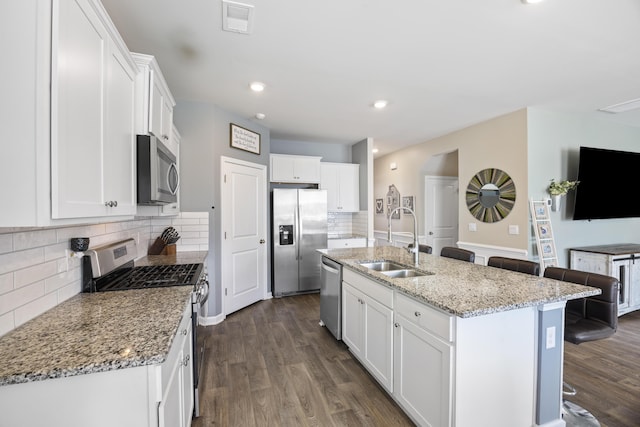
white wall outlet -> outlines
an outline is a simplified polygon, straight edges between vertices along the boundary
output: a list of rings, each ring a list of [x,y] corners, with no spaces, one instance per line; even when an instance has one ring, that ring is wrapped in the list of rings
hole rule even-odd
[[[518,235],[519,233],[519,226],[517,225],[509,225],[508,229],[508,233],[511,235]]]
[[[548,327],[546,330],[546,349],[550,349],[555,348],[556,344],[556,328],[557,327],[553,326],[552,327]]]
[[[477,224],[472,222],[468,224],[468,230],[473,232],[477,231]]]

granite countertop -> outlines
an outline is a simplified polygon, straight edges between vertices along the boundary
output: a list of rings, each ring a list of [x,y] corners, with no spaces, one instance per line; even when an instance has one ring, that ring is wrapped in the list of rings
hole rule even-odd
[[[419,266],[415,269],[434,274],[418,277],[394,279],[360,265],[359,262],[390,260],[406,265],[413,269],[413,255],[400,248],[386,246],[382,247],[341,249],[322,249],[318,251],[337,262],[378,282],[396,289],[421,301],[455,315],[464,318],[484,315],[498,312],[585,297],[600,294],[600,289],[470,263],[429,254],[420,253]]]
[[[163,363],[169,351],[184,311],[191,300],[192,286],[177,286],[173,287],[118,291],[98,293],[80,293],[5,335],[0,338],[0,386],[148,365]],[[203,263],[208,251],[180,252],[175,255],[156,255],[143,257],[135,262],[135,266]]]

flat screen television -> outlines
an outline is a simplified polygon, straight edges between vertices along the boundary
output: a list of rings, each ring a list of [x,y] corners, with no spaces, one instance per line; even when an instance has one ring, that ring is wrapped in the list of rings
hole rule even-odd
[[[578,179],[579,183],[576,189],[573,220],[582,220],[640,217],[640,204],[638,198],[639,194],[638,190],[640,182],[640,153],[585,147],[580,147]]]

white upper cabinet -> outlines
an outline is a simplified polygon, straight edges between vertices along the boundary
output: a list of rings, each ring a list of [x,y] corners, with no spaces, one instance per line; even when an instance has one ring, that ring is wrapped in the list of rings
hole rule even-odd
[[[271,182],[292,183],[320,183],[320,164],[321,157],[274,154],[270,154],[270,163]]]
[[[321,175],[320,188],[327,190],[328,204],[328,211],[343,212],[355,212],[359,211],[359,164],[337,163],[333,163],[321,162]]]
[[[77,223],[79,218],[107,218],[113,216],[131,216],[135,214],[134,122],[135,82],[137,68],[128,50],[101,4],[97,0],[53,1],[26,0],[11,4],[10,10],[0,9],[0,24],[13,35],[0,41],[4,59],[3,72],[12,64],[21,64],[19,73],[6,74],[2,87],[6,105],[13,105],[10,119],[0,132],[3,140],[12,141],[12,149],[0,168],[0,177],[12,187],[2,199],[9,208],[0,213],[0,227],[49,225]]]
[[[136,114],[136,130],[138,134],[152,134],[167,144],[171,139],[173,123],[173,109],[175,105],[175,101],[168,87],[158,64],[153,56],[136,53],[132,53],[133,57],[139,68],[140,72],[136,85],[136,95],[137,99]]]

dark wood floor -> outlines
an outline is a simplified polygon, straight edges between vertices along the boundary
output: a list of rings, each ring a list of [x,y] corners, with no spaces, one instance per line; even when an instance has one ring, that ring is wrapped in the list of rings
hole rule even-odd
[[[206,335],[206,357],[201,398],[202,416],[193,422],[193,427],[222,426],[412,426],[413,424],[352,356],[344,344],[335,340],[325,328],[319,326],[319,294],[310,294],[262,301],[231,315],[221,324],[208,327]]]
[[[577,395],[569,398],[569,400],[582,406],[593,414],[599,420],[603,427],[623,427],[640,426],[640,310],[620,316],[618,331],[611,338],[576,345],[565,342],[565,351],[564,380],[577,389]]]
[[[337,341],[319,324],[319,295],[312,294],[262,301],[231,315],[222,324],[208,327],[205,338],[207,350],[201,394],[202,416],[193,422],[193,427],[224,426],[409,426],[413,424],[352,356],[343,343]],[[611,338],[577,346],[565,342],[565,379],[579,391],[571,400],[589,409],[605,427],[621,427],[640,426],[640,311],[621,316],[618,333]]]

